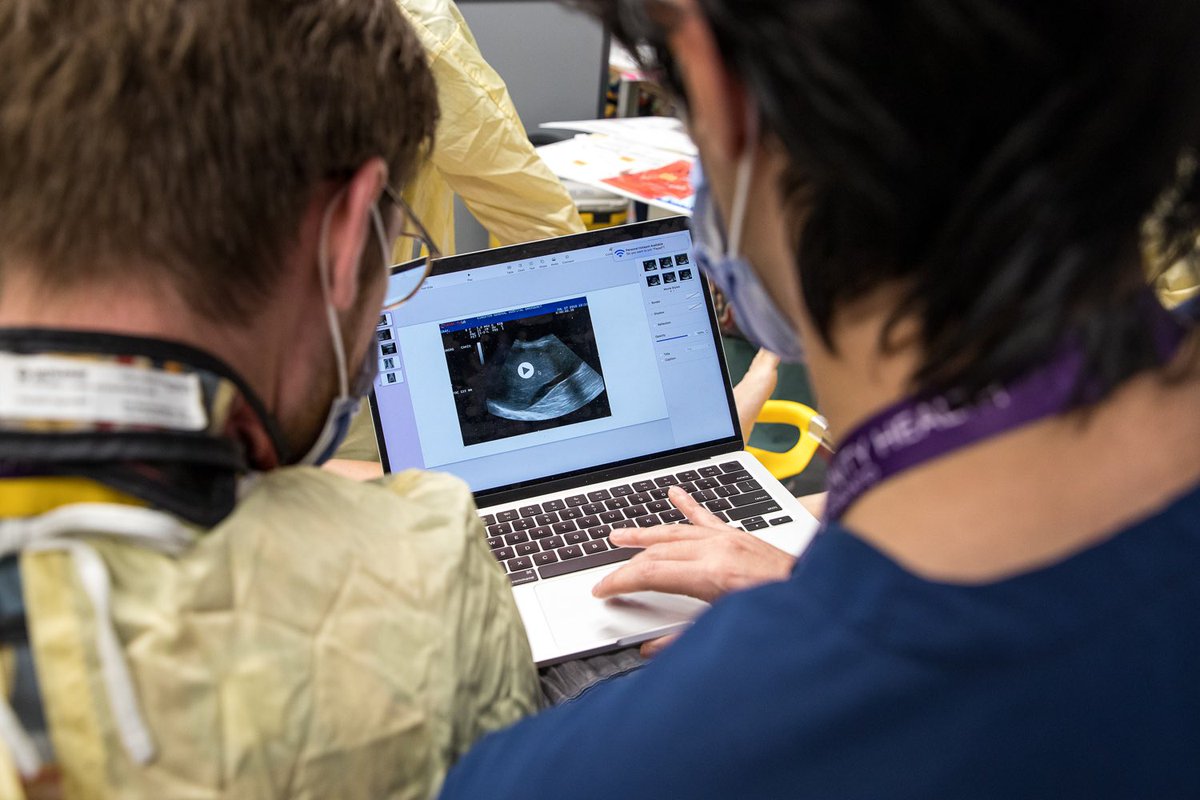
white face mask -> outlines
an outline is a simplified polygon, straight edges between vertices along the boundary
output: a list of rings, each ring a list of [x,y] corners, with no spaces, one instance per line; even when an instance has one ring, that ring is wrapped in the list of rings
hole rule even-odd
[[[361,405],[361,401],[369,392],[377,371],[378,363],[372,348],[368,347],[353,384],[349,384],[346,353],[336,311],[330,299],[331,289],[331,269],[327,246],[329,224],[334,206],[342,198],[341,192],[331,200],[324,213],[319,237],[318,263],[327,321],[335,357],[338,381],[338,395],[332,400],[325,423],[313,444],[305,455],[295,463],[299,465],[319,466],[330,459],[345,439],[351,424]],[[379,241],[384,265],[389,264],[390,256],[385,228],[377,207],[371,206],[371,219]]]

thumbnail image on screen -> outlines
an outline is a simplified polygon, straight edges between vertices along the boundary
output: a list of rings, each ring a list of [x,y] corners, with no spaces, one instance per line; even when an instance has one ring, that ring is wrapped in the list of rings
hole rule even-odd
[[[464,447],[612,416],[591,316],[586,297],[512,310],[440,325],[440,329]]]

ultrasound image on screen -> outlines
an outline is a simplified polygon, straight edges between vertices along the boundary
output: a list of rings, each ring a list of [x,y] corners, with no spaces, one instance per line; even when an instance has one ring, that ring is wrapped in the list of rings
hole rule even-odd
[[[464,446],[468,446],[606,417],[612,415],[586,297],[441,324],[440,328]]]

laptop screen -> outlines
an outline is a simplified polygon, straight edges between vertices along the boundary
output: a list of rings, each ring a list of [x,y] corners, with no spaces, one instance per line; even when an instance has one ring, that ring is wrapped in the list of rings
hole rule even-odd
[[[723,356],[715,333],[709,293],[693,260],[686,219],[675,218],[441,259],[417,295],[395,310],[381,315],[377,332],[381,368],[371,397],[381,455],[386,469],[419,468],[447,471],[465,480],[475,493],[488,493],[737,438]]]

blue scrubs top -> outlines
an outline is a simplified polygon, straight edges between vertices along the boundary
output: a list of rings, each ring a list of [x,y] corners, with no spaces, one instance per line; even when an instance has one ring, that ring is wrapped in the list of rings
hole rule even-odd
[[[595,687],[578,699],[484,739],[447,777],[443,798],[840,798],[1200,798],[1200,491],[1198,487],[1160,513],[1056,565],[989,585],[960,587],[916,578],[866,542],[835,526],[816,538],[789,581],[730,596],[716,604],[684,637],[638,673]]]

